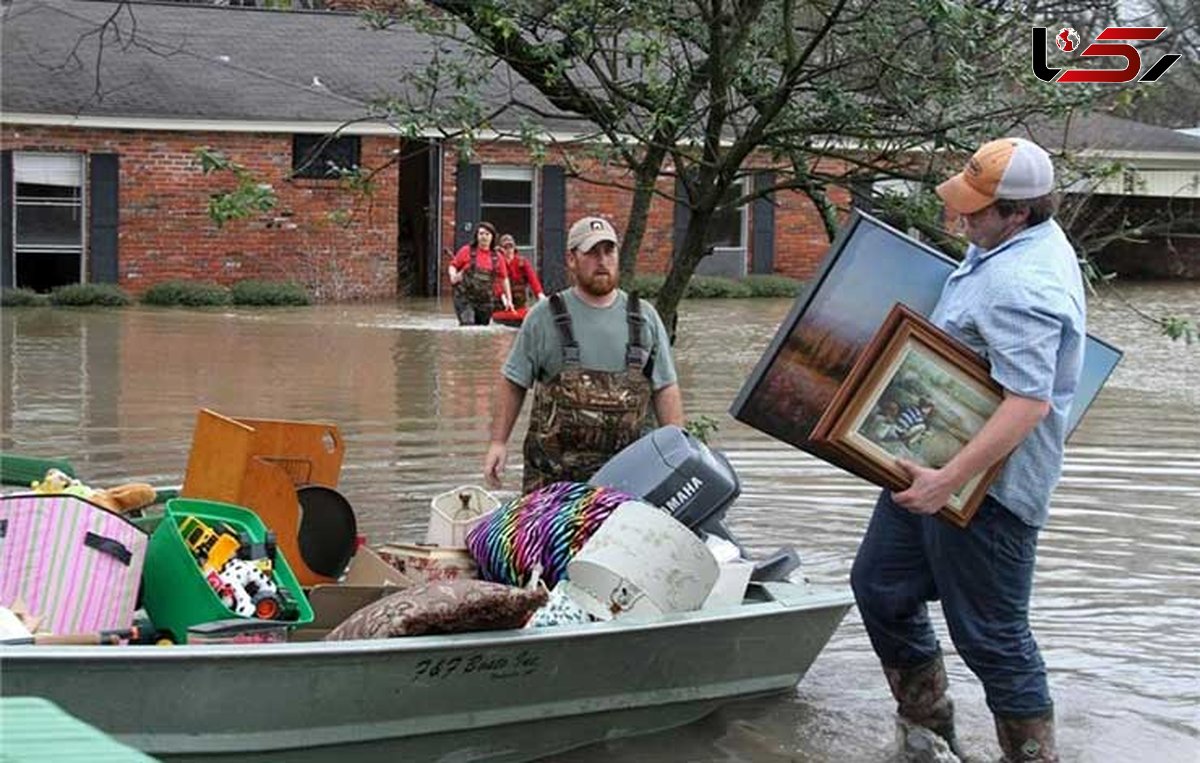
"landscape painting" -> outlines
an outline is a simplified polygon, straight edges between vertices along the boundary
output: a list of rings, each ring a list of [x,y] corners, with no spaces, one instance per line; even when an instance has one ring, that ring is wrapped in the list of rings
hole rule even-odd
[[[823,448],[823,455],[833,463],[886,488],[899,491],[910,484],[909,474],[897,464],[900,458],[928,468],[938,468],[949,462],[982,428],[1003,401],[1003,390],[990,376],[987,363],[966,346],[901,304],[897,304],[857,361],[812,432],[812,440]],[[981,503],[991,481],[1003,466],[1003,459],[966,481],[943,508],[942,515],[956,524],[965,525]]]
[[[857,358],[898,301],[923,314],[931,310],[940,295],[942,284],[953,266],[953,261],[863,213],[855,213],[829,251],[822,272],[798,301],[731,408],[734,417],[762,431],[805,450],[816,451],[808,436]]]
[[[850,424],[850,437],[865,450],[874,451],[880,459],[903,458],[930,468],[942,467],[975,435],[1000,404],[1000,397],[972,380],[964,378],[926,348],[914,343],[905,348],[885,374],[884,383],[871,390],[860,410]]]
[[[771,436],[818,455],[829,455],[810,438],[813,429],[851,368],[894,304],[901,303],[921,315],[929,315],[939,299],[944,282],[957,265],[951,258],[857,209],[830,248],[819,273],[799,297],[730,407],[733,417]],[[1082,378],[1068,421],[1069,435],[1121,358],[1121,351],[1089,335],[1085,350]]]

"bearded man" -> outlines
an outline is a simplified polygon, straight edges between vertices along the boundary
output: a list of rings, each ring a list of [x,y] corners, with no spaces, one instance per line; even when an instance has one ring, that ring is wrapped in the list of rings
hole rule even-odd
[[[494,399],[490,444],[484,462],[484,478],[489,487],[499,487],[506,467],[507,444],[529,387],[534,387],[534,401],[524,445],[523,491],[528,492],[556,481],[586,482],[610,457],[640,437],[651,403],[659,425],[684,425],[682,403],[666,329],[653,306],[617,288],[619,274],[617,233],[608,221],[599,217],[586,217],[573,224],[568,235],[566,265],[575,285],[537,303],[526,316],[501,372]]]

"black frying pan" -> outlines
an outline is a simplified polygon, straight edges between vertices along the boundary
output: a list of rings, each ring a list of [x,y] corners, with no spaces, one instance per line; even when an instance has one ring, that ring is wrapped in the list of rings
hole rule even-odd
[[[357,530],[356,518],[349,502],[335,489],[319,485],[303,485],[296,488],[301,510],[301,519],[298,535],[298,544],[303,561],[312,571],[335,579],[341,576],[346,569],[355,550]]]

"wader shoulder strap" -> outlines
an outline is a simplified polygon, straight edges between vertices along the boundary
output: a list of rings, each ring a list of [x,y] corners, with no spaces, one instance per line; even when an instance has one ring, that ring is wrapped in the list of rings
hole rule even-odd
[[[563,362],[565,367],[578,366],[580,361],[580,349],[574,337],[570,315],[561,293],[556,293],[550,297],[550,304],[556,328],[558,329],[562,342]]]
[[[636,293],[628,296],[627,307],[627,316],[629,336],[626,351],[626,366],[640,371],[645,369],[649,358],[649,352],[642,342],[643,327],[645,322],[640,307],[640,301]]]

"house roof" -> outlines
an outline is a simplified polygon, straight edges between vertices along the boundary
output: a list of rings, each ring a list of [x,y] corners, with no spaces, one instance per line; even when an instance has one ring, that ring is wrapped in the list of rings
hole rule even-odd
[[[1075,116],[1065,127],[1061,124],[1037,126],[1029,130],[1032,139],[1049,149],[1064,148],[1125,155],[1150,154],[1196,154],[1200,160],[1200,136],[1188,135],[1181,131],[1124,119],[1100,112]]]
[[[373,115],[373,101],[409,91],[411,74],[423,71],[435,43],[430,37],[398,22],[385,30],[372,29],[357,15],[330,12],[278,11],[200,4],[132,2],[124,4],[91,0],[14,0],[4,8],[0,107],[10,121],[129,127],[169,126],[243,130],[268,129],[323,132],[341,124]],[[1070,123],[1068,146],[1118,156],[1200,160],[1200,137],[1093,112]],[[507,103],[510,82],[520,100],[538,112],[534,122],[547,132],[568,136],[591,132],[588,123],[555,110],[542,95],[501,64],[484,88],[490,101]],[[1031,130],[1032,137],[1052,149],[1064,146],[1062,127]],[[497,130],[516,130],[523,115],[512,109],[492,121]],[[350,127],[351,132],[391,131],[379,120]],[[96,33],[110,16],[115,22],[101,34]]]
[[[230,121],[237,122],[337,123],[371,116],[373,101],[406,92],[409,85],[407,74],[420,71],[428,62],[434,40],[399,23],[384,30],[371,29],[357,15],[323,12],[276,12],[247,8],[205,5],[95,2],[90,0],[15,0],[4,9],[0,105],[5,113],[86,118]],[[549,113],[556,112],[534,88],[499,68],[490,82],[489,92],[499,104],[507,101],[507,83],[515,82],[521,100]],[[580,121],[566,117],[538,120],[544,129],[580,132]],[[510,111],[493,121],[498,129],[515,129],[520,115]],[[101,34],[96,32],[110,16],[114,22]]]

